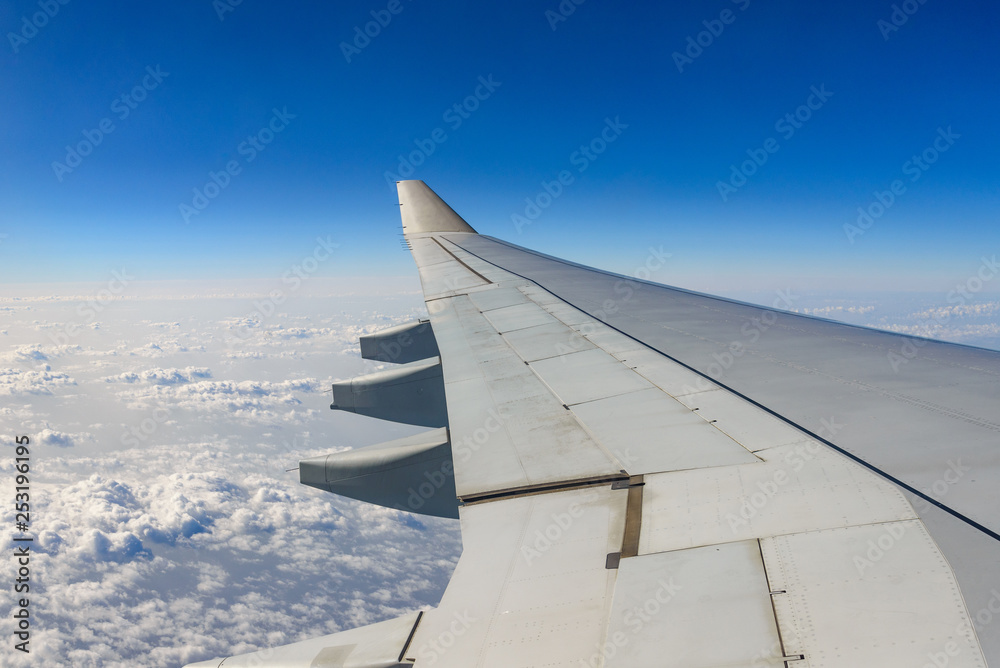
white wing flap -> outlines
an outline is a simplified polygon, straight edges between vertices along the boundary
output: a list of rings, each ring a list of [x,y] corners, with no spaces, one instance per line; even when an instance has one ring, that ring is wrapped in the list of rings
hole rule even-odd
[[[422,617],[421,613],[413,612],[401,617],[283,646],[274,647],[246,654],[188,664],[185,668],[393,668],[406,666],[399,661]]]
[[[771,588],[782,592],[773,598],[786,653],[806,655],[811,668],[838,666],[946,666],[950,668],[985,668],[985,662],[965,604],[950,567],[918,519],[772,537],[760,540]]]
[[[785,664],[780,651],[781,644],[770,599],[769,586],[757,540],[750,540],[707,547],[662,553],[623,560],[618,570],[608,635],[606,668],[633,668],[641,666],[655,666],[659,668],[710,668],[723,667],[784,668]]]
[[[468,667],[565,666],[574,668],[598,655],[605,636],[616,571],[605,568],[606,553],[618,549],[624,527],[627,492],[605,486],[502,500],[465,507],[460,510],[464,551],[439,607],[425,614],[406,655],[422,668],[431,666]]]

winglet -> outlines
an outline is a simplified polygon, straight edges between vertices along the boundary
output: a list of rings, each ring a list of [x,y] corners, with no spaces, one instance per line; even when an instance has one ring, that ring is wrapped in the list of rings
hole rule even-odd
[[[400,202],[403,229],[405,234],[447,232],[456,232],[477,233],[474,229],[421,180],[405,180],[397,182],[397,189]]]

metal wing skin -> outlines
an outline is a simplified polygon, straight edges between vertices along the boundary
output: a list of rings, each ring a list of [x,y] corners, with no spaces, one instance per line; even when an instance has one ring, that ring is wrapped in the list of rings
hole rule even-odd
[[[868,329],[704,295],[595,270],[480,235],[420,180],[398,182],[403,231],[419,270],[429,318],[362,341],[364,356],[400,364],[386,372],[334,385],[335,407],[438,428],[423,436],[305,461],[301,470],[304,484],[405,510],[460,518],[464,551],[438,608],[372,626],[197,666],[430,667],[512,666],[729,668],[734,667],[967,667],[1000,666],[1000,499],[1000,353]]]

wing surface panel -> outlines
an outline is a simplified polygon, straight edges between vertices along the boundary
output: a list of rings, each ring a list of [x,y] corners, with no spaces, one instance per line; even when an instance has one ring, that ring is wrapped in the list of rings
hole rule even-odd
[[[692,410],[697,410],[704,419],[712,421],[717,428],[730,436],[752,452],[776,446],[802,442],[808,439],[802,432],[769,414],[760,408],[723,389],[717,388],[708,390],[676,395],[678,401]]]
[[[949,567],[919,519],[771,537],[760,541],[772,591],[781,592],[772,595],[786,655],[805,655],[811,668],[834,666],[942,666],[966,668],[984,668],[986,664],[962,596]],[[897,642],[902,636],[912,639],[909,643]]]
[[[688,370],[562,302],[548,299],[524,281],[514,289],[511,278],[494,275],[509,286],[493,290],[470,289],[467,294],[428,298],[428,308],[442,358],[455,462],[456,485],[460,498],[559,482],[636,474],[683,467],[756,462],[746,447],[720,429],[714,422],[669,395],[626,362],[628,355],[653,352],[644,362],[645,373],[662,378],[687,377]],[[602,400],[644,390],[643,406],[658,409],[656,414],[635,415],[622,405]],[[640,427],[665,428],[625,447],[619,434],[634,433]],[[780,423],[763,436],[782,431]],[[689,419],[670,418],[672,414],[687,415]],[[807,438],[797,432],[792,440]],[[631,469],[622,462],[627,455]]]
[[[814,433],[818,433],[834,414],[838,431],[824,438],[997,534],[1000,530],[1000,412],[1000,353],[991,351],[861,328],[643,282],[569,263],[478,235],[455,241],[456,245],[528,279],[584,311],[657,350]],[[935,497],[934,485],[956,457],[977,471],[975,483],[969,475],[947,486],[947,501]],[[617,307],[612,312],[601,304],[610,298]],[[730,350],[737,343],[738,357]]]
[[[616,571],[605,568],[606,554],[619,549],[624,528],[627,492],[603,486],[508,499],[462,507],[461,512],[464,552],[438,608],[426,614],[405,657],[415,660],[417,666],[464,667],[566,666],[575,668],[597,656],[604,642]]]
[[[567,327],[563,322],[553,322],[506,333],[504,337],[507,342],[523,360],[530,363],[549,358],[558,357],[567,352],[596,349],[597,348],[582,336],[575,337],[567,331]]]
[[[606,668],[633,668],[639,666],[655,666],[665,668],[712,668],[734,666],[752,666],[756,668],[781,668],[785,667],[766,573],[757,540],[749,540],[701,548],[662,553],[622,560],[618,572],[611,615],[605,664]]]
[[[425,295],[429,299],[459,293],[465,293],[468,289],[490,285],[488,281],[460,263],[455,261],[434,238],[426,236],[409,240],[411,251],[417,260],[418,270]]]
[[[505,341],[465,295],[429,302],[432,321],[440,348],[450,352],[442,357],[455,469],[456,488],[460,498],[491,492],[583,479],[620,476],[622,466],[595,441]]]
[[[589,350],[568,352],[562,355],[539,360],[530,366],[546,383],[567,406],[652,388],[651,384],[600,347]]]
[[[667,551],[747,539],[916,518],[916,514],[899,490],[879,477],[817,442],[780,446],[757,452],[764,462],[646,475],[643,502],[643,527],[639,554]]]
[[[484,312],[530,303],[530,301],[520,290],[510,287],[506,287],[493,290],[487,290],[472,292],[469,293],[469,298],[480,311]]]
[[[698,413],[690,410],[654,388],[574,405],[572,411],[594,436],[609,449],[629,472],[635,475],[658,472],[754,463],[760,460],[738,442],[724,433]]]

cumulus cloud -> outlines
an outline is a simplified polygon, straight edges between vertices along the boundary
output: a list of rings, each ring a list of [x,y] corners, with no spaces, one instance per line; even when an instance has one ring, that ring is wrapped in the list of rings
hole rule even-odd
[[[1000,301],[989,298],[984,294],[961,298],[968,303],[951,303],[957,300],[953,294],[914,293],[910,294],[868,293],[851,296],[835,293],[812,293],[796,297],[793,311],[894,332],[996,349],[1000,349]]]
[[[978,342],[984,339],[989,339],[1000,337],[1000,324],[994,323],[978,324],[968,324],[956,326],[943,325],[936,322],[929,322],[910,325],[906,324],[872,325],[886,330],[898,333],[957,342]]]
[[[192,346],[178,338],[164,339],[156,341],[151,341],[141,346],[129,349],[126,354],[133,357],[160,358],[174,354],[195,351],[202,352],[205,350],[203,346]]]
[[[48,369],[38,370],[29,370],[13,368],[0,368],[0,395],[14,396],[35,395],[52,395],[54,389],[77,384],[68,374],[61,373],[55,373]]]
[[[289,311],[248,323],[256,297],[236,289],[212,297],[136,299],[108,304],[100,315],[100,328],[80,327],[78,333],[53,346],[48,333],[63,333],[82,297],[47,297],[6,303],[0,365],[0,434],[32,436],[31,530],[35,538],[32,556],[32,612],[40,621],[33,628],[31,657],[21,665],[8,651],[0,655],[0,665],[86,668],[171,666],[326,634],[396,616],[438,601],[462,548],[456,522],[431,518],[415,522],[399,511],[371,506],[300,485],[292,468],[302,458],[409,435],[407,428],[329,410],[328,379],[363,374],[371,365],[358,357],[358,336],[417,316],[423,304],[419,294],[383,299],[321,295],[283,304]],[[12,458],[0,458],[0,477],[9,480],[14,472]],[[13,618],[0,618],[0,636],[11,638]],[[251,335],[231,342],[242,324]]]
[[[937,306],[915,312],[909,315],[909,319],[943,321],[947,321],[953,318],[978,317],[990,316],[1000,312],[1000,302],[985,302],[981,303],[960,304]]]
[[[182,369],[172,368],[168,369],[158,368],[149,369],[139,372],[127,372],[112,376],[108,376],[102,379],[106,382],[139,383],[146,383],[158,385],[168,385],[186,383],[201,379],[212,378],[210,369],[202,367],[189,367]]]
[[[0,354],[0,360],[12,364],[48,368],[47,362],[55,358],[80,352],[82,348],[78,345],[52,345],[46,346],[36,343],[15,346],[10,350]]]
[[[88,433],[78,434],[72,434],[45,428],[35,434],[35,442],[42,445],[66,448],[72,447],[85,440],[92,440],[94,436]]]
[[[34,613],[46,619],[44,634],[38,634],[34,660],[53,666],[167,666],[289,642],[387,618],[435,602],[460,550],[456,524],[436,519],[437,537],[404,521],[399,511],[369,506],[298,485],[292,477],[234,443],[197,443],[118,453],[119,469],[113,478],[100,472],[68,485],[42,485],[37,494],[37,549],[31,565],[44,585],[34,598]],[[193,470],[151,473],[180,458]],[[70,462],[56,461],[56,469]]]
[[[0,355],[0,359],[4,360],[11,363],[38,363],[47,361],[50,357],[44,353],[41,346],[37,344],[18,346],[13,350]]]
[[[297,393],[317,393],[321,391],[319,382],[311,377],[278,382],[246,380],[242,381],[226,380],[203,381],[171,384],[152,384],[138,385],[117,394],[128,407],[148,412],[161,407],[167,407],[216,414],[220,413],[242,418],[265,422],[277,420],[294,420],[314,409],[305,408]]]
[[[857,314],[865,314],[875,311],[875,306],[871,305],[864,306],[852,305],[832,305],[828,306],[811,308],[793,309],[795,312],[799,312],[810,315],[827,316],[835,316],[842,313]]]

